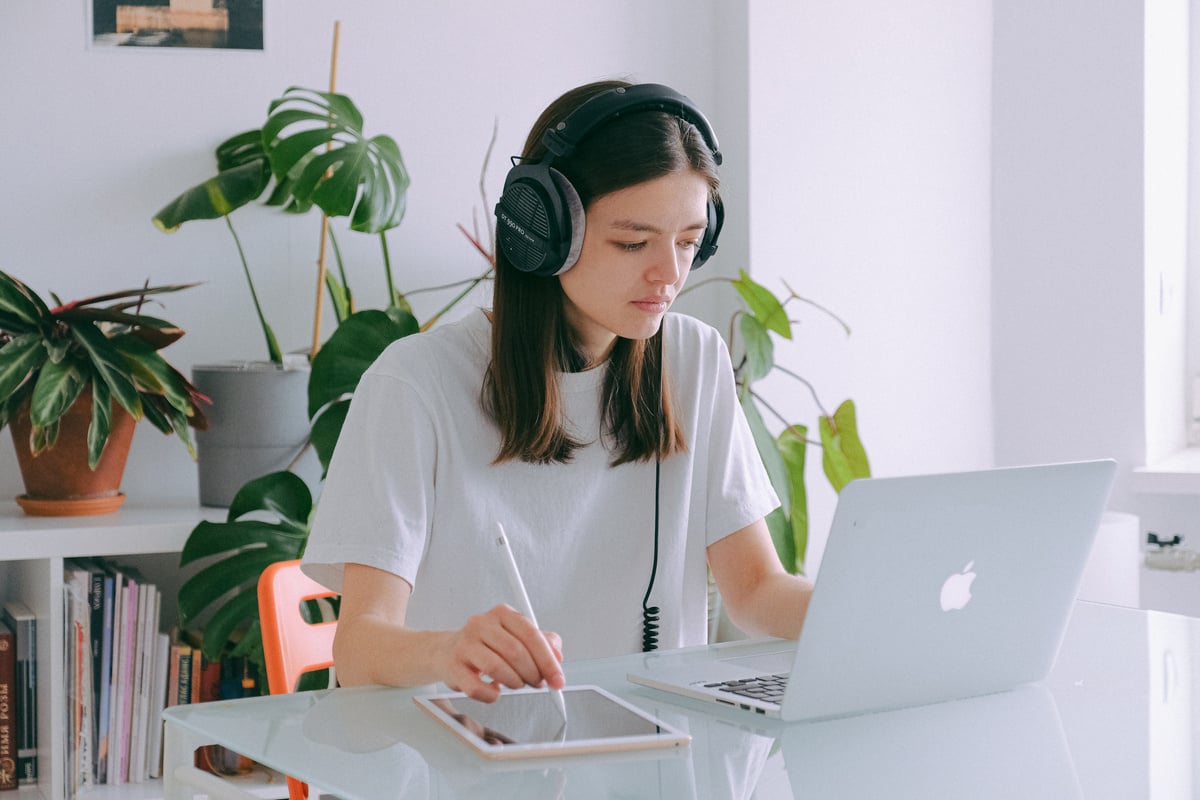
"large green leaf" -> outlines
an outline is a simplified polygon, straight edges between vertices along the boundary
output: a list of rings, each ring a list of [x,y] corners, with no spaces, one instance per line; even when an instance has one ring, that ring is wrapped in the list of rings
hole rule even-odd
[[[161,395],[145,394],[142,398],[142,406],[145,418],[149,420],[162,432],[168,434],[174,433],[184,444],[193,460],[197,457],[195,445],[190,432],[192,425],[192,418],[188,417],[186,413],[174,407]]]
[[[351,217],[350,227],[356,231],[376,233],[398,226],[404,215],[406,193],[410,180],[395,141],[386,136],[367,137],[364,133],[362,115],[350,99],[343,95],[292,87],[270,105],[268,118],[263,127],[263,137],[270,160],[271,170],[278,180],[292,179],[289,202],[304,206],[315,204],[330,217]]]
[[[216,219],[225,216],[255,200],[262,194],[270,180],[271,172],[264,156],[256,160],[234,166],[221,172],[204,182],[185,191],[162,208],[153,218],[154,225],[166,232],[174,232],[185,222],[203,219]]]
[[[193,385],[169,364],[152,346],[132,333],[112,338],[113,347],[123,356],[130,375],[134,377],[138,391],[162,395],[171,406],[186,416],[190,416],[194,411]]]
[[[791,560],[784,563],[789,572],[802,574],[804,570],[808,535],[808,517],[805,472],[807,445],[807,427],[800,425],[792,425],[785,429],[779,436],[776,443],[788,473],[790,493],[788,520],[789,525]]]
[[[743,397],[741,404],[761,459],[783,508],[790,508],[790,477],[785,463],[774,438],[766,428],[753,397],[747,392]]]
[[[74,339],[88,355],[96,375],[107,384],[117,402],[136,419],[141,419],[143,415],[141,399],[127,369],[125,360],[111,341],[92,325],[73,326],[71,332]]]
[[[59,420],[73,404],[85,386],[85,375],[78,363],[72,360],[65,360],[59,363],[47,362],[40,371],[36,381],[31,399],[30,418],[32,425],[36,427],[45,427]]]
[[[758,318],[744,314],[739,317],[739,324],[746,359],[740,370],[740,376],[744,384],[750,384],[766,376],[774,368],[774,346],[767,329]]]
[[[353,393],[364,372],[392,342],[417,332],[420,326],[411,314],[392,309],[399,321],[383,311],[374,310],[361,311],[352,315],[336,329],[313,360],[308,389],[308,411],[310,419],[315,418],[326,405]]]
[[[0,348],[0,398],[6,398],[10,396],[36,372],[47,361],[47,353],[39,334],[27,333],[12,339]]]
[[[224,553],[232,554],[245,547],[256,546],[265,546],[272,549],[298,548],[297,542],[303,538],[306,532],[297,530],[295,526],[277,521],[247,519],[225,522],[205,521],[198,523],[189,536],[180,555],[180,566],[185,566],[197,560]]]
[[[348,399],[354,392],[364,372],[392,342],[419,331],[419,324],[411,312],[391,306],[386,312],[371,310],[354,313],[341,323],[313,360],[308,387],[308,411],[312,425],[310,438],[324,470],[328,468],[348,410]]]
[[[109,435],[111,429],[112,415],[111,395],[106,384],[101,381],[93,381],[92,386],[92,419],[88,429],[87,437],[89,457],[89,468],[94,470],[98,464]]]
[[[823,470],[837,493],[852,479],[870,477],[869,463],[858,433],[854,403],[848,399],[839,406],[832,418],[823,415],[819,421],[820,436],[823,449]]]
[[[233,521],[246,514],[258,511],[267,511],[277,516],[282,523],[299,532],[306,531],[313,504],[311,493],[304,481],[291,471],[277,471],[250,481],[238,490],[229,508],[227,519]]]
[[[250,482],[236,494],[226,522],[201,522],[191,532],[180,555],[180,565],[184,566],[203,559],[215,559],[180,586],[178,597],[181,618],[185,624],[209,609],[215,609],[204,630],[203,649],[211,659],[236,646],[256,659],[261,659],[261,645],[253,638],[258,636],[258,608],[256,600],[256,585],[262,571],[273,562],[301,557],[306,539],[313,500],[306,485],[297,475],[284,471],[269,474]]]
[[[187,625],[207,609],[233,592],[256,583],[261,572],[271,563],[297,557],[297,552],[286,548],[261,546],[246,548],[202,569],[181,585],[178,594],[178,599],[181,622]]]
[[[253,622],[257,622],[258,601],[256,576],[253,583],[247,583],[235,594],[218,606],[205,626],[201,644],[203,655],[212,662],[221,658],[229,642],[237,638],[239,647],[247,643],[244,636],[238,639],[237,634],[240,630],[248,633]],[[257,571],[260,576],[265,565]]]
[[[322,466],[322,478],[327,472],[350,406],[350,399],[341,399],[326,406],[324,410],[312,424],[310,435],[310,441],[318,455],[319,460]]]
[[[765,520],[777,554],[781,562],[788,571],[794,574],[796,571],[794,567],[798,560],[792,526],[790,521],[785,514],[782,507],[777,507],[766,516]]]
[[[791,323],[782,304],[773,293],[760,284],[752,280],[744,270],[740,270],[738,279],[733,281],[734,286],[749,308],[752,315],[766,328],[775,332],[786,339],[792,339]]]
[[[0,271],[0,330],[18,333],[39,329],[49,323],[50,311],[42,300],[22,282],[7,273]]]

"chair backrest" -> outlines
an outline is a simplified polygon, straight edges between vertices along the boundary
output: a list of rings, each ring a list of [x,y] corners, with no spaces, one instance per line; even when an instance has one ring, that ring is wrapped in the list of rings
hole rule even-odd
[[[294,692],[302,673],[333,667],[333,643],[337,620],[309,623],[300,608],[305,601],[336,596],[333,592],[308,577],[301,571],[299,559],[276,562],[267,567],[260,576],[257,588],[261,631],[268,684],[271,694]],[[288,776],[289,797],[294,800],[307,797],[307,786]]]
[[[331,667],[333,663],[333,640],[336,629],[336,620],[310,624],[303,616],[301,605],[308,600],[335,597],[336,593],[315,582],[301,571],[299,559],[274,563],[262,572],[258,585],[259,614],[269,690],[274,694],[293,692],[302,673]]]

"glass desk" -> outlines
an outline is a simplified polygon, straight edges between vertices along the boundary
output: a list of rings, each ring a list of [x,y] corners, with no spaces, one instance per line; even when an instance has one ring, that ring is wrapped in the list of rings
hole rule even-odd
[[[623,678],[641,655],[567,664],[571,684],[599,684],[692,734],[692,745],[677,752],[601,755],[499,764],[480,758],[411,703],[412,691],[370,686],[174,707],[166,712],[165,797],[170,800],[192,796],[192,751],[203,744],[222,744],[344,800],[392,798],[761,798],[959,798],[1186,800],[1200,795],[1200,619],[1079,602],[1054,670],[1044,683],[988,697],[816,723],[782,723],[633,686]],[[213,796],[243,796],[214,785],[205,790]]]

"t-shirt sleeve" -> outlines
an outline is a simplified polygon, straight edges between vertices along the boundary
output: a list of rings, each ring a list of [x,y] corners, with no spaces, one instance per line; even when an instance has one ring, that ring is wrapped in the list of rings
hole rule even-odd
[[[713,388],[707,454],[707,510],[706,541],[709,545],[763,518],[781,504],[764,467],[742,408],[738,400],[732,366],[723,342],[714,330],[702,350],[705,355],[706,366],[702,373]]]
[[[308,575],[334,591],[341,591],[344,564],[361,563],[396,574],[413,585],[426,545],[433,502],[433,478],[437,454],[433,420],[424,401],[412,385],[391,375],[368,372],[359,383],[333,455],[303,557],[303,569]]]

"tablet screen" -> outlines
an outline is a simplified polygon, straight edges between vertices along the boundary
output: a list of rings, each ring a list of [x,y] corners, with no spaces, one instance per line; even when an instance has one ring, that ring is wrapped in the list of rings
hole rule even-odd
[[[568,718],[563,720],[553,699],[546,690],[505,691],[494,703],[485,703],[454,693],[415,697],[416,702],[476,748],[491,756],[544,755],[559,752],[624,749],[684,744],[688,737],[598,687],[578,686],[562,690]]]

